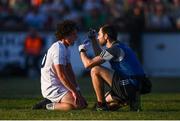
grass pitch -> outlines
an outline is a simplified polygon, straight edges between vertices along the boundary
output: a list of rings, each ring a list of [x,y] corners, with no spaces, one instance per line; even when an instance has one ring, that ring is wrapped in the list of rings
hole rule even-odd
[[[95,102],[96,98],[89,78],[83,78],[78,80],[80,84],[83,94],[87,100],[89,105],[87,109],[81,110],[75,110],[67,112],[56,111],[40,110],[31,110],[32,105],[36,103],[42,99],[40,91],[40,81],[37,79],[16,78],[10,79],[5,79],[1,78],[0,81],[1,82],[0,87],[0,120],[21,120],[19,119],[26,120],[35,120],[33,119],[40,120],[64,120],[64,119],[68,120],[72,119],[77,120],[75,119],[82,120],[139,120],[149,120],[153,119],[160,120],[180,120],[180,89],[179,87],[180,83],[179,79],[153,79],[153,90],[151,94],[143,95],[142,98],[142,104],[143,112],[129,112],[127,107],[123,107],[123,108],[113,112],[100,112],[92,111],[91,108]]]

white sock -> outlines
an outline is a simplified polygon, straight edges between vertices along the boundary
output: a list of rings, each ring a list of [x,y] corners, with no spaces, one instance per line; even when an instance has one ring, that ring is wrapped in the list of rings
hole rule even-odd
[[[49,110],[54,110],[55,107],[55,103],[48,103],[50,104],[46,104],[46,109]]]

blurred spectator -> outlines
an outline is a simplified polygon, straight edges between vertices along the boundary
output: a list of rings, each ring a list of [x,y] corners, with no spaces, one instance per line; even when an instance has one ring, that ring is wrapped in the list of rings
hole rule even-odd
[[[124,26],[123,19],[125,12],[124,3],[123,1],[111,0],[104,0],[104,5],[105,3],[103,10],[104,11],[106,11],[108,15],[108,23],[117,23],[115,24],[121,27],[122,27]]]
[[[14,10],[12,8],[8,7],[8,2],[2,2],[1,0],[0,5],[0,28],[12,29],[16,27],[16,28],[23,27],[23,21],[21,17],[17,15],[16,14]]]
[[[118,26],[124,30],[125,15],[127,11],[131,9],[135,6],[137,6],[144,10],[146,27],[147,29],[151,28],[156,29],[170,29],[173,27],[175,28],[177,20],[180,15],[180,0],[25,0],[0,0],[0,28],[3,29],[9,27],[8,29],[14,28],[19,29],[24,29],[30,27],[35,27],[39,29],[48,30],[55,29],[56,23],[65,19],[66,18],[80,20],[78,25],[83,25],[82,21],[79,19],[83,18],[85,26],[80,30],[86,30],[89,26],[92,27],[89,23],[99,25],[106,23],[114,23],[118,24]],[[101,18],[97,18],[98,15]],[[8,19],[5,18],[8,17]]]
[[[82,23],[83,19],[82,21],[82,16],[80,12],[75,10],[70,10],[69,6],[68,8],[67,6],[65,10],[65,16],[64,14],[63,20],[73,20],[75,23],[76,21],[76,23],[80,29],[80,30],[84,29],[81,27],[83,27]]]
[[[147,26],[148,28],[157,29],[168,29],[172,28],[172,21],[171,23],[170,18],[166,12],[164,5],[161,3],[157,3],[154,8],[154,10],[151,14],[150,12],[148,18],[147,22]]]
[[[21,28],[23,26],[23,22],[22,17],[21,17],[17,15],[16,14],[13,10],[14,9],[8,8],[7,12],[7,16],[4,18],[5,20],[3,25],[5,29],[6,28],[12,29],[15,28]]]
[[[100,26],[106,22],[106,17],[107,17],[106,13],[102,12],[102,11],[99,7],[95,6],[91,6],[91,8],[89,4],[89,7],[86,8],[85,6],[85,10],[87,10],[85,14],[84,12],[83,21],[85,28],[89,29],[90,28],[98,29]]]
[[[46,18],[47,20],[45,24],[46,26],[44,27],[49,28],[54,28],[56,27],[56,23],[57,23],[61,20],[62,20],[63,17],[65,13],[65,6],[66,8],[64,1],[62,0],[45,0],[43,4],[41,5],[39,9],[41,15],[42,14],[44,15],[48,18]]]
[[[180,18],[176,20],[176,29],[179,30],[180,30]]]
[[[8,15],[8,3],[3,3],[5,2],[0,1],[0,27],[2,28],[5,22],[6,18]]]
[[[10,2],[9,5],[10,3],[10,8],[12,8],[14,12],[15,13],[17,14],[15,15],[22,17],[26,14],[29,9],[30,5],[31,4],[27,2],[29,1],[19,0],[12,0],[8,2]]]
[[[27,14],[24,19],[24,22],[29,26],[27,27],[32,27],[38,29],[43,29],[43,28],[45,24],[47,19],[45,15],[40,13],[38,7],[33,7]]]
[[[64,2],[65,6],[66,6],[70,9],[72,10],[74,6],[73,7],[73,2],[76,0],[64,0]]]
[[[45,29],[51,29],[53,25],[54,19],[58,18],[57,14],[56,16],[55,14],[52,10],[51,8],[52,8],[53,1],[51,0],[45,0],[43,4],[39,7],[39,10],[40,14],[41,14],[47,17],[45,18],[47,19],[45,23],[44,24]]]
[[[139,58],[139,59],[143,64],[142,59],[143,61],[142,54],[143,56],[142,41],[142,32],[144,31],[145,23],[145,18],[143,8],[138,7],[140,6],[135,6],[130,12],[127,17],[127,27],[129,32],[130,38],[129,42],[130,46],[136,53]]]
[[[90,11],[96,8],[98,9],[102,9],[100,8],[102,7],[99,0],[86,0],[83,7],[84,11]]]
[[[79,11],[79,12],[83,12],[83,7],[85,0],[73,0],[73,9]]]
[[[33,76],[34,76],[34,74],[40,74],[40,66],[39,68],[40,63],[39,63],[41,59],[41,55],[43,54],[43,49],[45,45],[44,39],[40,36],[40,35],[34,28],[30,28],[29,32],[26,37],[24,42],[24,46],[25,62],[25,68],[27,72],[27,73],[30,77]],[[37,76],[39,75],[35,75]]]
[[[35,7],[39,7],[42,3],[43,0],[31,0],[31,5]]]
[[[180,0],[172,0],[170,6],[169,4],[170,8],[169,13],[173,23],[175,26],[175,27],[179,29],[179,25],[180,11]]]

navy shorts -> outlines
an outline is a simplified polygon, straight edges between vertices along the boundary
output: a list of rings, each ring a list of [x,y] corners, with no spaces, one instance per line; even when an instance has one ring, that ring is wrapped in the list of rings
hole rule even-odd
[[[131,100],[131,101],[135,100],[136,96],[136,93],[137,89],[131,82],[134,80],[130,79],[121,79],[119,75],[115,73],[114,73],[113,77],[112,84],[111,94],[112,98],[115,98],[123,102],[127,102]]]

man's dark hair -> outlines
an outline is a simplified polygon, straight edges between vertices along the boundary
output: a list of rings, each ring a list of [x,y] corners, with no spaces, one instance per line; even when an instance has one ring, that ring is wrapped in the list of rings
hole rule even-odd
[[[75,22],[70,20],[67,20],[63,21],[61,23],[57,24],[57,26],[55,34],[57,39],[60,40],[69,35],[75,30],[77,30],[77,26]]]
[[[109,38],[110,37],[112,40],[116,41],[117,39],[117,30],[116,30],[114,25],[107,25],[109,24],[102,26],[102,32],[103,34],[107,34]]]

